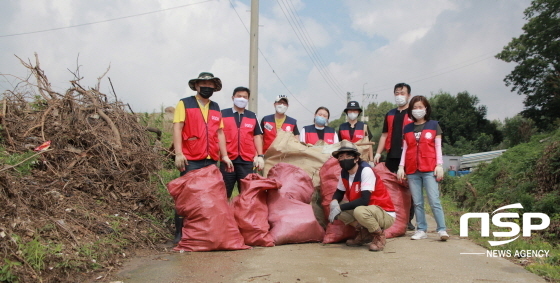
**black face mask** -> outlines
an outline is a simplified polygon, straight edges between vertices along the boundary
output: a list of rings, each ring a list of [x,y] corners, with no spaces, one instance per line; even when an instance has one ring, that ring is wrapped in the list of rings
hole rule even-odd
[[[339,160],[339,164],[343,170],[349,171],[350,170],[356,165],[354,158],[349,158],[351,159],[345,159]]]
[[[213,94],[214,90],[214,88],[208,87],[200,87],[200,91],[199,92],[200,96],[206,99],[210,98]]]

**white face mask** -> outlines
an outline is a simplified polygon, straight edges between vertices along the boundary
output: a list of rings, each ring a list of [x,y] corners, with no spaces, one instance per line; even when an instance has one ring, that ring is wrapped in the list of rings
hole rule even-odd
[[[356,120],[359,114],[357,113],[348,113],[347,116],[349,120]]]
[[[415,109],[413,110],[412,111],[412,115],[418,120],[424,118],[424,117],[426,114],[426,110],[424,109]]]
[[[406,105],[407,101],[406,96],[402,95],[397,95],[396,97],[395,95],[395,100],[397,105],[400,107]]]
[[[244,98],[240,97],[235,97],[233,101],[235,106],[237,106],[239,108],[245,108],[247,106],[248,102],[248,100]]]
[[[277,113],[282,114],[283,114],[287,111],[288,107],[288,106],[280,104],[281,105],[276,105],[275,108]]]

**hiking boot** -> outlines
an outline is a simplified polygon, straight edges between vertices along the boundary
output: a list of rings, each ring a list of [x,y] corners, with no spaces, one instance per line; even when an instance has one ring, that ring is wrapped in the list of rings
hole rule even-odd
[[[370,233],[373,239],[370,245],[369,246],[369,251],[381,251],[383,250],[386,243],[386,238],[384,233],[381,229],[371,233]]]
[[[417,230],[413,236],[411,238],[412,240],[416,240],[425,239],[427,238],[427,235],[425,231]]]
[[[412,231],[416,230],[416,228],[410,221],[407,225],[407,229],[408,231]]]
[[[449,239],[449,237],[448,233],[444,230],[440,231],[438,233],[441,241],[445,241]]]
[[[370,234],[367,229],[362,226],[358,226],[357,228],[356,226],[357,235],[354,239],[350,239],[346,241],[346,245],[351,246],[360,246],[367,243],[372,241],[372,238]]]

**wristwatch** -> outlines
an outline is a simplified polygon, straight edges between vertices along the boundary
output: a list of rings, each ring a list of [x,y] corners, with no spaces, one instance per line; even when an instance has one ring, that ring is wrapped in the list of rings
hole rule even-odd
[[[259,157],[263,157],[264,159],[264,154],[260,154],[260,155],[257,156]]]

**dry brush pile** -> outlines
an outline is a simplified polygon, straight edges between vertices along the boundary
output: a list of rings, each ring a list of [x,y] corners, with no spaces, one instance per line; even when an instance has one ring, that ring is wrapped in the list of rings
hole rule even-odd
[[[127,110],[127,105],[100,92],[99,86],[104,74],[99,78],[96,87],[86,89],[79,84],[79,76],[63,94],[53,90],[35,55],[35,64],[19,59],[37,82],[24,79],[15,90],[4,92],[1,119],[1,146],[5,155],[30,155],[27,159],[14,166],[0,165],[0,196],[0,280],[26,282],[36,281],[49,282],[79,281],[78,277],[91,277],[91,271],[109,271],[138,247],[152,247],[169,235],[162,223],[164,218],[161,205],[157,197],[158,171],[161,167],[163,157],[153,135],[137,121],[137,117]],[[32,161],[30,174],[22,174],[16,169],[24,163]],[[36,147],[50,140],[50,148],[40,152],[33,151]]]

